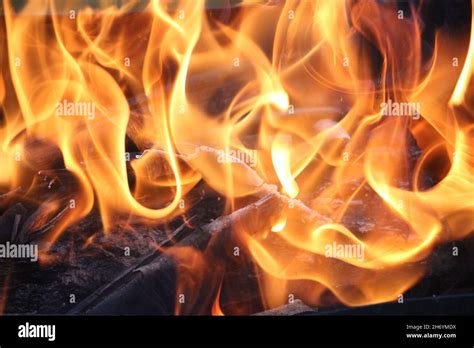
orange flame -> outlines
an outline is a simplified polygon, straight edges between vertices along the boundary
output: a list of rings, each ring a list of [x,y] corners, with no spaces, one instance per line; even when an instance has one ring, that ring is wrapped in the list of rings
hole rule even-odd
[[[466,237],[474,232],[474,158],[473,125],[474,23],[469,42],[438,30],[430,58],[423,57],[422,4],[401,15],[394,4],[374,1],[286,1],[279,3],[247,0],[239,2],[228,17],[217,19],[208,14],[205,1],[131,1],[118,8],[112,1],[100,1],[100,7],[81,6],[75,1],[28,1],[21,9],[4,0],[4,25],[0,29],[2,39],[0,86],[0,100],[4,118],[0,126],[0,187],[6,191],[22,185],[32,196],[37,171],[67,169],[73,188],[66,196],[52,198],[42,213],[45,221],[66,206],[71,206],[46,237],[53,244],[66,229],[98,207],[106,231],[110,233],[121,219],[136,216],[145,223],[159,225],[185,213],[193,201],[190,192],[201,181],[226,198],[231,211],[239,199],[256,197],[273,184],[290,203],[278,217],[270,216],[269,230],[256,234],[240,224],[233,229],[264,275],[259,279],[263,303],[268,307],[284,304],[291,292],[309,304],[325,304],[324,290],[329,289],[337,301],[353,306],[393,300],[412,286],[424,275],[425,267],[422,262],[437,244]],[[292,206],[294,199],[333,220],[311,225]],[[171,253],[192,269],[210,264],[185,247]],[[437,181],[429,185],[423,182],[433,163],[443,168],[433,171]],[[361,218],[372,222],[357,229],[347,221]],[[211,314],[221,315],[218,292]],[[129,143],[143,154],[130,159]],[[453,55],[461,66],[453,65]]]
[[[220,303],[220,296],[222,288],[222,282],[221,285],[220,285],[215,299],[211,310],[211,315],[214,316],[224,316],[224,314],[221,308]]]

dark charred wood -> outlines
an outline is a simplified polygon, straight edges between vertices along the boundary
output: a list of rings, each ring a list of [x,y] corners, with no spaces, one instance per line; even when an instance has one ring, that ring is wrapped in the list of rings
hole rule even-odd
[[[260,316],[288,316],[301,314],[310,312],[314,312],[318,310],[308,306],[302,301],[297,299],[292,303],[287,304],[276,308],[261,312],[254,314]]]
[[[16,241],[18,232],[21,229],[25,219],[27,212],[26,208],[19,202],[8,209],[4,214],[0,216],[0,243],[4,243],[8,241]]]
[[[177,265],[170,253],[158,253],[149,256],[114,282],[85,300],[70,312],[70,314],[117,314],[170,315],[175,313],[177,270]],[[212,259],[214,264],[225,264],[227,257],[226,246],[238,244],[238,237],[234,235],[233,231],[243,228],[251,234],[270,229],[274,220],[288,204],[288,198],[273,190],[268,193],[256,202],[218,219],[202,227],[198,227],[187,237],[177,244],[173,248],[188,246],[207,253],[206,255]],[[294,206],[310,221],[317,219],[320,223],[327,222],[325,218],[300,203]],[[196,291],[206,299],[194,299],[195,302],[209,301],[209,290],[203,296],[203,292]],[[202,279],[202,283],[208,286],[216,279]]]
[[[310,311],[299,314],[303,315],[315,315],[324,316],[329,315],[333,316],[352,315],[405,315],[403,316],[416,315],[434,316],[439,315],[472,315],[474,304],[474,294],[461,294],[459,295],[454,295],[436,296],[421,298],[406,299],[403,303],[393,302],[378,304],[374,305],[323,311]]]

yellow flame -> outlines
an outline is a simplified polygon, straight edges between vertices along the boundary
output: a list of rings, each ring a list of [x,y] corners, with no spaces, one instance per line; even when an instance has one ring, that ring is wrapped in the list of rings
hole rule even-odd
[[[199,200],[194,189],[200,181],[226,199],[227,213],[279,188],[280,206],[260,217],[264,230],[252,231],[253,221],[232,227],[264,274],[259,284],[265,306],[283,305],[292,291],[309,304],[326,304],[325,289],[348,306],[393,300],[416,283],[426,270],[422,262],[438,243],[465,238],[474,231],[474,179],[472,80],[474,69],[474,23],[471,18],[471,40],[452,38],[441,29],[436,32],[432,58],[424,58],[421,22],[424,4],[410,7],[410,15],[400,19],[395,3],[371,0],[352,2],[342,0],[266,2],[247,0],[219,10],[208,11],[208,1],[130,1],[119,7],[103,0],[96,6],[80,7],[76,1],[28,1],[22,8],[5,0],[2,36],[0,94],[3,119],[0,125],[0,191],[23,188],[27,199],[40,205],[41,223],[68,207],[46,239],[53,243],[66,229],[98,207],[106,232],[132,217],[145,224],[161,225],[182,214]],[[39,202],[35,194],[38,171],[66,170],[70,184],[65,195]],[[180,285],[198,286],[194,275],[204,273],[212,255],[188,248],[177,249],[172,254],[188,268],[197,268]],[[417,106],[417,115],[385,115],[381,105],[411,103]],[[462,70],[452,65],[452,57],[465,58]],[[218,295],[211,313],[221,314]],[[130,158],[129,148],[141,154]],[[44,253],[45,262],[55,258]],[[352,225],[360,219],[366,226]]]

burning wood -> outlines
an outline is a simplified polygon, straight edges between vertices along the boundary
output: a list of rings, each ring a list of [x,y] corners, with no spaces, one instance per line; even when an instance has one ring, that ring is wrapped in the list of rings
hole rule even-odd
[[[175,264],[172,257],[173,249],[164,254],[160,252],[155,252],[150,255],[109,284],[74,308],[71,314],[130,314],[130,301],[133,301],[134,312],[138,313],[152,315],[172,314],[176,311],[174,307],[176,299],[173,295],[175,291],[169,292],[170,284],[174,284],[176,277]],[[177,248],[189,245],[199,250],[204,250],[208,246],[210,239],[214,239],[210,253],[217,255],[221,262],[225,262],[225,250],[229,245],[229,241],[237,236],[232,234],[238,226],[244,226],[251,235],[271,228],[271,221],[281,214],[282,210],[288,207],[288,198],[280,194],[274,189],[258,201],[196,229],[172,248]],[[328,220],[300,203],[295,205],[295,209],[306,219],[319,226]],[[166,290],[163,294],[160,289]]]
[[[134,2],[71,7],[71,2],[26,1],[24,5],[5,1],[1,9],[0,90],[0,244],[33,246],[39,249],[38,263],[33,265],[0,258],[7,266],[0,276],[5,284],[0,307],[13,313],[37,310],[24,302],[41,290],[68,289],[50,306],[43,304],[39,312],[103,314],[248,314],[279,307],[275,313],[294,313],[293,307],[280,307],[298,299],[313,307],[359,306],[399,300],[411,294],[426,296],[423,281],[442,271],[446,258],[459,257],[459,244],[469,248],[474,229],[473,126],[474,19],[461,19],[474,2],[462,11],[452,4],[436,15],[432,2],[412,2],[409,7],[394,1],[199,1]],[[454,13],[466,26],[453,34],[447,17]],[[26,290],[17,290],[24,280]],[[462,285],[466,278],[455,278]]]

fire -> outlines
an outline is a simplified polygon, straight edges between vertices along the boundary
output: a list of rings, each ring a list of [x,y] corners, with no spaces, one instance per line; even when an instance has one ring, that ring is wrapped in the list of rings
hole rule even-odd
[[[286,303],[290,293],[315,306],[337,301],[354,306],[395,300],[423,276],[426,266],[422,262],[439,243],[465,238],[474,232],[474,122],[474,21],[469,41],[449,38],[441,29],[436,32],[430,55],[423,51],[422,3],[400,12],[395,2],[361,1],[260,1],[216,2],[227,10],[216,18],[206,1],[130,1],[118,8],[113,1],[101,1],[99,6],[81,6],[75,1],[29,1],[21,8],[5,0],[3,6],[0,94],[3,118],[0,127],[0,187],[4,192],[22,187],[33,202],[38,171],[66,169],[70,186],[66,195],[52,198],[43,214],[45,220],[67,207],[59,222],[44,237],[50,246],[74,224],[98,208],[107,234],[132,215],[144,224],[161,225],[186,212],[193,204],[192,190],[202,181],[226,199],[226,214],[236,210],[246,201],[277,189],[286,205],[268,216],[268,230],[254,231],[240,223],[232,231],[263,275],[258,279],[263,306],[272,307]],[[213,252],[192,250],[188,246],[170,251],[184,269],[199,269],[190,280],[181,278],[179,288],[202,288],[197,277],[212,271]],[[318,224],[308,223],[295,206],[328,217]],[[220,316],[221,283],[216,298],[209,301],[209,312]],[[349,221],[360,218],[371,222],[357,229]],[[130,148],[138,149],[140,156],[130,158]],[[435,182],[425,182],[430,174]],[[328,300],[326,289],[334,296]]]
[[[283,216],[281,216],[279,221],[277,221],[277,223],[272,226],[272,232],[280,232],[285,228],[286,224],[286,218]]]
[[[222,287],[222,283],[219,287],[219,289],[217,295],[215,299],[211,310],[211,314],[214,316],[224,316],[224,314],[221,308],[219,301],[220,301],[220,296]]]

